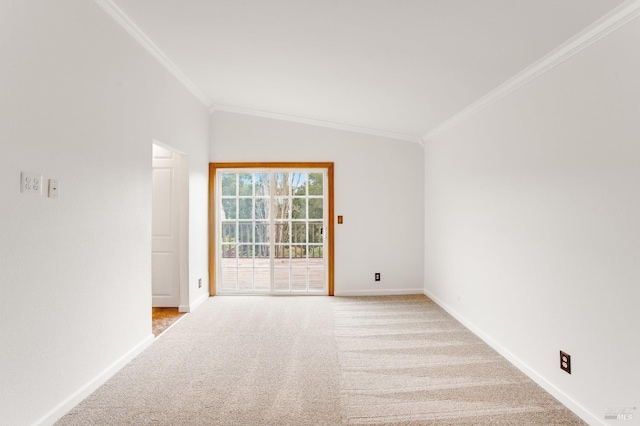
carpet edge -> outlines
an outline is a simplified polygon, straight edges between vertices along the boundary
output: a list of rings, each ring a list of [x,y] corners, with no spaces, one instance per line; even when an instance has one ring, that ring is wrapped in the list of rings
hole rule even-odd
[[[342,291],[336,290],[334,294],[335,297],[358,296],[369,296],[404,295],[420,295],[424,294],[424,290],[421,288],[407,288],[405,289],[387,289],[365,290],[360,290]]]
[[[589,424],[596,425],[607,425],[601,419],[580,404],[554,385],[523,361],[497,342],[489,335],[479,328],[472,324],[463,316],[426,289],[422,293],[433,301],[450,315],[510,362],[514,366],[541,387],[555,398],[562,404],[583,420]]]

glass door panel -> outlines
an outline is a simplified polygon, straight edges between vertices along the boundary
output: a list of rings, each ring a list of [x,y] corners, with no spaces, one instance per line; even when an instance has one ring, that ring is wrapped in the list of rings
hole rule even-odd
[[[219,293],[327,293],[327,280],[325,252],[325,208],[326,198],[324,192],[326,173],[314,171],[280,170],[266,171],[227,170],[218,172],[219,196],[216,202],[219,234],[217,250],[220,268],[217,272]]]

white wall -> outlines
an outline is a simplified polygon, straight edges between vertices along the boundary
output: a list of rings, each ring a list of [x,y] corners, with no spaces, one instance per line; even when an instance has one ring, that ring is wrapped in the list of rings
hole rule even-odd
[[[3,2],[0,6],[0,259],[2,306],[0,318],[0,423],[15,425],[49,423],[69,408],[94,380],[151,341],[150,223],[151,215],[151,146],[154,138],[190,154],[191,284],[195,290],[198,276],[206,280],[207,172],[209,120],[207,110],[93,2],[81,0],[33,0],[26,2]],[[56,200],[19,193],[20,171],[32,171],[60,180],[60,198]]]
[[[592,424],[603,422],[606,408],[640,406],[640,339],[638,304],[640,300],[640,57],[640,20],[636,19],[585,49],[537,79],[429,142],[425,149],[426,230],[425,291],[497,347]],[[569,375],[559,369],[559,349],[572,354],[573,372]],[[640,423],[640,412],[635,413],[634,425]]]
[[[421,293],[423,284],[423,149],[417,144],[302,124],[216,111],[212,117],[211,162],[268,161],[330,161],[335,163],[335,215],[344,215],[344,224],[335,224],[335,295],[363,294]],[[374,272],[381,272],[381,282],[374,282]]]

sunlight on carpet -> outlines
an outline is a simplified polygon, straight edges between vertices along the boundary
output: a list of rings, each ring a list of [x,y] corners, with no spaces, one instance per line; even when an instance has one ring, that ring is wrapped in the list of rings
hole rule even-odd
[[[377,425],[581,425],[585,423],[425,296],[353,297],[279,297],[226,296],[211,298],[168,330],[163,336],[59,421],[57,425],[173,425],[337,425],[344,424]]]

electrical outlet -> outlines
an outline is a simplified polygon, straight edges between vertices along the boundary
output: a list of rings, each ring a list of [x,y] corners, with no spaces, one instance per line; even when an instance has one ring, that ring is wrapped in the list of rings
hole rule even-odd
[[[568,354],[562,351],[560,351],[560,368],[565,371],[569,374],[571,374],[571,356]]]
[[[36,195],[42,195],[43,177],[37,173],[25,172],[21,172],[21,192]]]
[[[201,288],[202,286],[202,280],[200,277],[198,280],[198,288]]]
[[[381,279],[381,274],[379,273],[375,273],[375,281],[380,281]]]

